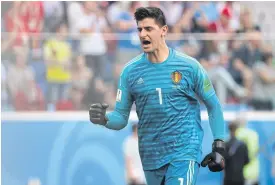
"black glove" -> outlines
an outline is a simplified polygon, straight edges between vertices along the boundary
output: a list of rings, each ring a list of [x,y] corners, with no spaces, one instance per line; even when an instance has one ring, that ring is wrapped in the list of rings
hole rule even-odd
[[[106,125],[107,121],[108,121],[105,115],[106,114],[106,110],[109,106],[108,104],[104,104],[96,103],[91,105],[89,111],[90,121],[95,124]]]
[[[225,152],[225,145],[224,141],[220,140],[215,140],[212,145],[212,152],[205,157],[201,163],[202,167],[206,167],[208,165],[209,170],[213,172],[218,172],[223,170],[225,166],[225,158],[224,160]]]

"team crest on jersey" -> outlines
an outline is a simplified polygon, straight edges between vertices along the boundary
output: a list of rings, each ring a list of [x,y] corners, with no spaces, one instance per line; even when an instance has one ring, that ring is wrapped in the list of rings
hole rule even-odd
[[[182,75],[179,71],[175,71],[173,72],[172,72],[171,76],[173,83],[177,84],[181,81],[182,77]]]

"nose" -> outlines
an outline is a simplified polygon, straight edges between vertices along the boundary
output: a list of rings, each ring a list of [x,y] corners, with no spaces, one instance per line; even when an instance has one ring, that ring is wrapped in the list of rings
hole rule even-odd
[[[139,36],[142,38],[145,38],[147,36],[147,32],[143,29],[139,32]]]

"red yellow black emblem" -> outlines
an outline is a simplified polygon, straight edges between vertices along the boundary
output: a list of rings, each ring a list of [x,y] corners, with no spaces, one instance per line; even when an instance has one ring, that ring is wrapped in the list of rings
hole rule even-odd
[[[173,83],[177,84],[181,81],[182,77],[182,75],[179,71],[175,71],[173,72],[172,72],[171,76]]]

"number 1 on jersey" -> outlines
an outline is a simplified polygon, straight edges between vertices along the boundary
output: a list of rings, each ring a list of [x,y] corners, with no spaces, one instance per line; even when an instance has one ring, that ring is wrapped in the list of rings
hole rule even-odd
[[[180,185],[183,185],[184,181],[184,179],[182,178],[178,178],[179,182],[180,180]]]
[[[162,106],[162,97],[161,88],[156,88],[156,91],[158,91],[159,98],[159,102]]]

